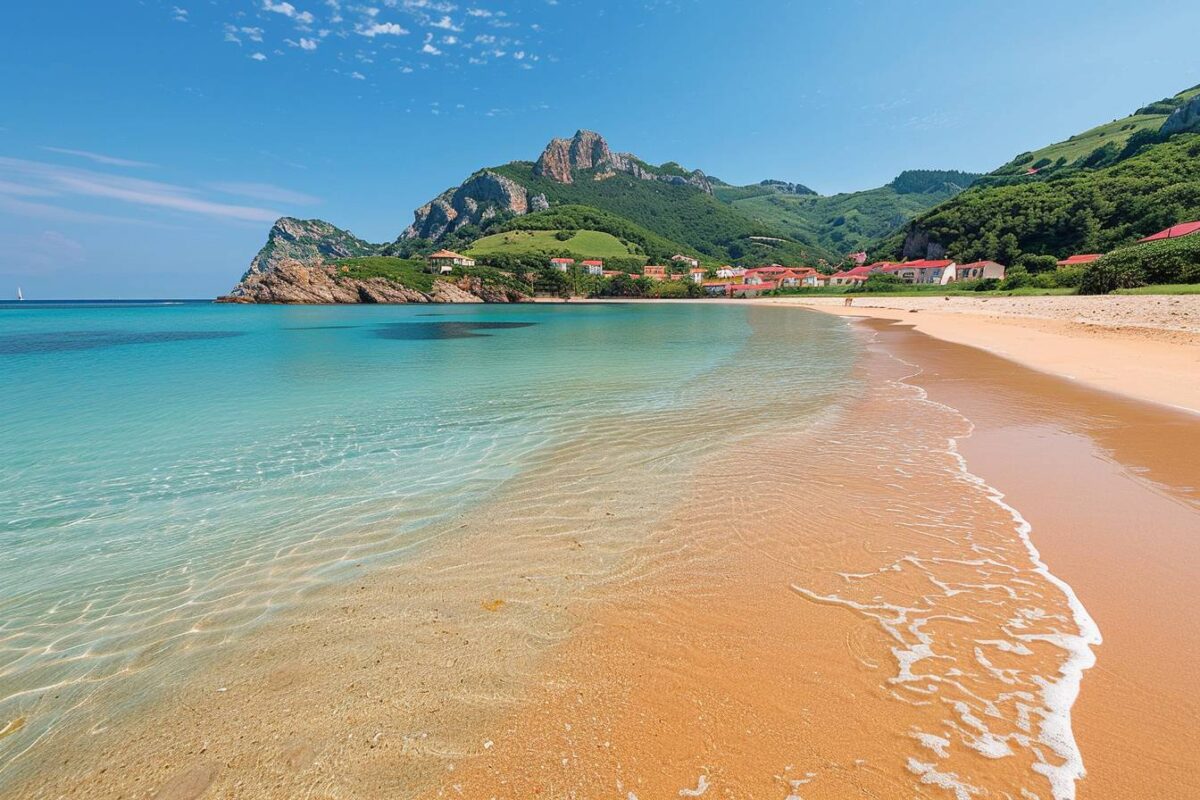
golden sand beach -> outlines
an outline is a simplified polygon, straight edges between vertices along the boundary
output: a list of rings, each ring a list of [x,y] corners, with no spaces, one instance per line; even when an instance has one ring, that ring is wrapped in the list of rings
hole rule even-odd
[[[60,747],[58,760],[20,789],[27,797],[156,798],[614,797],[624,800],[676,797],[831,798],[896,797],[1186,798],[1200,796],[1191,761],[1198,748],[1191,674],[1200,650],[1200,628],[1184,602],[1200,563],[1200,425],[1193,414],[1105,392],[974,348],[935,338],[872,310],[875,320],[854,321],[862,392],[814,426],[786,424],[803,397],[778,397],[779,428],[714,451],[703,449],[703,424],[603,426],[556,452],[496,503],[456,521],[463,534],[436,542],[425,556],[331,589],[176,686],[167,699]],[[641,453],[666,449],[694,455],[653,485],[625,487],[567,477],[632,470]],[[810,312],[761,304],[748,313],[764,347],[794,346],[786,320]],[[1152,399],[1187,406],[1192,384],[1159,385]],[[1053,334],[1086,350],[1090,334],[1067,327]],[[1190,343],[1168,342],[1180,365],[1196,357]]]

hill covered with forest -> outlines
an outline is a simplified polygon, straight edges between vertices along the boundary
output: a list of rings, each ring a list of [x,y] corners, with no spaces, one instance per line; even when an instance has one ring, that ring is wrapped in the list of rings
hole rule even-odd
[[[1036,256],[1064,257],[1074,253],[1107,252],[1177,223],[1200,218],[1200,87],[1196,87],[1143,107],[1128,116],[1035,151],[1023,153],[990,174],[977,179],[969,189],[917,217],[874,249],[879,255],[900,258],[951,257],[961,262],[990,259],[1013,265]]]

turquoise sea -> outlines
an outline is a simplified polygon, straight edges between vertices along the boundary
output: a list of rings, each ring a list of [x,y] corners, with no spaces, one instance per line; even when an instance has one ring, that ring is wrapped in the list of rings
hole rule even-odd
[[[814,314],[716,304],[287,307],[131,302],[4,305],[0,307],[0,727],[0,777],[76,716],[94,726],[112,697],[140,697],[212,646],[242,636],[316,587],[338,581],[349,562],[406,558],[453,529],[439,524],[483,501],[566,440],[587,442],[589,426],[617,421],[635,435],[642,421],[679,426],[680,435],[647,445],[644,474],[605,475],[606,459],[594,460],[595,479],[638,481],[682,471],[700,449],[810,415],[815,419],[848,391],[855,354],[851,334],[841,321]]]

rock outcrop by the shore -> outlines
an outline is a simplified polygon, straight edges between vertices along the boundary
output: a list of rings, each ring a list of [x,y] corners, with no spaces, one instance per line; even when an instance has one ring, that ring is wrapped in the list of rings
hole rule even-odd
[[[302,220],[285,216],[276,221],[269,232],[266,243],[253,258],[245,276],[268,272],[286,262],[314,263],[329,260],[374,255],[380,252],[382,246],[369,243],[323,220],[316,219]]]
[[[249,271],[228,295],[218,298],[217,302],[227,303],[302,304],[392,304],[417,303],[504,303],[528,300],[527,296],[499,286],[486,285],[480,278],[472,276],[434,280],[430,291],[423,292],[380,277],[366,279],[354,278],[339,274],[336,267],[322,263],[305,263],[292,259],[283,259],[266,271]]]

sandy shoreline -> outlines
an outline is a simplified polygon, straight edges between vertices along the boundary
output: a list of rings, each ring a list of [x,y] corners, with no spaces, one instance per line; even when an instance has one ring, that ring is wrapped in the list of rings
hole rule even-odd
[[[869,295],[857,295],[851,308],[844,307],[842,298],[803,297],[769,298],[751,301],[764,304],[801,306],[844,316],[865,317],[903,322],[935,338],[979,348],[1032,368],[1077,381],[1085,385],[1139,399],[1200,413],[1200,332],[1200,296],[1006,297],[983,299],[955,297],[893,297],[872,299]]]
[[[255,643],[94,752],[76,754],[30,796],[195,798],[612,796],[624,800],[682,796],[839,798],[850,796],[951,798],[950,778],[1016,790],[1043,769],[1072,774],[1068,756],[1010,745],[1005,758],[969,722],[983,718],[996,736],[1023,735],[1006,695],[1029,683],[1029,658],[1053,673],[1064,660],[1058,647],[1030,642],[1028,657],[999,647],[979,670],[963,619],[1009,637],[996,598],[1023,596],[1033,629],[1070,623],[1066,599],[1029,566],[1009,515],[961,474],[945,438],[955,438],[969,470],[995,488],[1030,522],[1043,561],[1074,590],[1105,635],[1070,715],[1087,774],[1077,785],[1079,798],[1200,797],[1189,759],[1199,746],[1189,668],[1200,656],[1200,626],[1183,602],[1200,567],[1195,531],[1200,524],[1199,426],[1191,415],[1101,392],[1011,362],[950,341],[953,337],[1019,331],[1021,325],[941,312],[944,340],[908,328],[914,317],[929,325],[936,313],[864,308],[875,342],[866,346],[874,377],[846,414],[809,429],[780,431],[706,458],[673,508],[651,512],[653,493],[626,509],[586,482],[559,499],[541,490],[578,474],[595,457],[581,445],[566,449],[503,506],[460,520],[465,533],[420,563],[367,574]],[[939,687],[940,703],[911,702],[925,689],[904,679],[885,614],[857,612],[843,603],[857,592],[867,607],[883,598],[929,617],[915,630],[934,635],[936,656],[909,665]],[[1175,375],[1146,399],[1186,406],[1188,388]],[[993,571],[958,555],[965,532],[1001,566]],[[753,300],[751,317],[767,327],[786,312]],[[612,452],[637,443],[615,424],[603,433]],[[1075,358],[1087,333],[1050,335]],[[1163,341],[1179,370],[1193,345]],[[982,698],[1004,709],[996,722],[972,705]],[[922,635],[903,627],[903,649],[918,653]],[[631,533],[617,548],[605,532],[623,526]],[[729,478],[757,475],[753,492]],[[1130,747],[1151,768],[1129,768]],[[536,516],[537,502],[553,506],[552,516]]]

